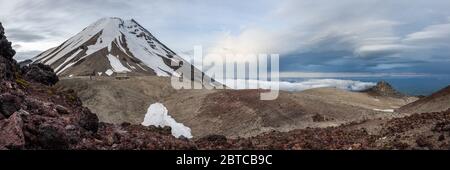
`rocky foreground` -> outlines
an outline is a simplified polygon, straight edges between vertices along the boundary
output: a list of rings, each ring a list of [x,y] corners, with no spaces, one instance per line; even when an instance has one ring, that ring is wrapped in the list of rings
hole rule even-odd
[[[445,150],[450,149],[450,110],[444,112],[417,114],[408,117],[389,120],[375,120],[371,121],[354,123],[337,127],[306,129],[290,131],[291,132],[272,132],[263,134],[255,137],[242,139],[229,139],[219,136],[211,136],[195,141],[198,147],[204,149],[267,149],[300,150],[304,149],[309,150],[367,150],[386,149],[390,150],[417,149],[421,150],[426,149],[441,149]],[[375,121],[379,121],[377,125],[380,129],[373,134],[369,129]]]
[[[172,136],[169,128],[147,127],[125,123],[117,124],[101,123],[96,115],[82,105],[81,101],[73,90],[63,90],[53,87],[58,78],[50,67],[40,64],[34,64],[20,68],[13,58],[15,53],[4,35],[4,30],[0,23],[0,150],[51,149],[74,150],[78,149],[97,150],[128,150],[135,149],[142,150],[165,149],[450,149],[450,110],[442,112],[417,114],[408,117],[389,120],[370,120],[352,123],[337,127],[296,130],[288,132],[271,132],[248,138],[229,139],[219,135],[210,135],[197,140],[179,139]]]

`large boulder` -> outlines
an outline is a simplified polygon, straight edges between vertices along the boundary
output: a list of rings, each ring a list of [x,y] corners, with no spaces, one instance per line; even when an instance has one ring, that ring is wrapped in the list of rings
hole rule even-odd
[[[96,132],[98,132],[97,131],[99,127],[99,120],[97,115],[93,113],[88,109],[84,108],[80,114],[80,120],[79,122],[80,126],[89,131]]]
[[[37,127],[36,132],[36,137],[37,141],[36,143],[43,149],[58,149],[56,150],[64,149],[68,149],[69,147],[69,138],[66,131],[63,127],[52,124],[45,122]]]
[[[4,93],[6,94],[0,94],[0,114],[7,118],[20,109],[20,107],[21,99],[18,97],[9,93]]]
[[[23,122],[19,113],[17,112],[8,118],[9,119],[0,120],[0,148],[2,147],[6,149],[20,149],[24,147],[25,143],[24,135],[22,130],[23,126]]]

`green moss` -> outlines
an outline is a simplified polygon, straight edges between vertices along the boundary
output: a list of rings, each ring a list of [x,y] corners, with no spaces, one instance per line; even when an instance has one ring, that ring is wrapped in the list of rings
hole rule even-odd
[[[30,83],[29,85],[29,82],[21,78],[17,78],[16,77],[15,82],[25,88],[29,87]]]
[[[25,88],[29,87],[30,83],[22,78],[21,74],[19,72],[15,72],[15,82]]]
[[[76,103],[74,102],[78,101],[78,95],[77,97],[76,93],[70,92],[66,92],[64,95],[67,100],[72,103]]]

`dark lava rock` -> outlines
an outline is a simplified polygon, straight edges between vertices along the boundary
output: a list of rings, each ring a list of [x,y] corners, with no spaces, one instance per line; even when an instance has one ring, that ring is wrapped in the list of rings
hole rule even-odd
[[[9,59],[12,59],[12,55],[13,56],[15,55],[15,51],[13,50],[11,46],[11,42],[9,42],[6,38],[3,26],[2,25],[0,21],[0,55],[1,55]]]
[[[437,123],[433,129],[431,130],[438,132],[450,132],[450,121],[444,121]]]
[[[7,118],[8,117],[12,115],[12,114],[20,109],[20,105],[21,101],[20,98],[14,95],[7,93],[0,95],[0,113],[4,115],[3,116]]]
[[[444,141],[445,140],[445,136],[441,134],[438,138],[438,141]]]
[[[40,146],[44,149],[68,149],[69,145],[69,140],[64,129],[54,125],[48,124],[43,124],[38,127],[37,132],[37,139],[39,146]]]
[[[39,83],[46,85],[52,85],[56,84],[59,80],[58,76],[55,74],[53,70],[50,66],[39,63],[35,64],[32,64],[28,66],[23,67],[22,70],[25,79],[31,81]]]
[[[203,138],[205,139],[209,142],[220,143],[225,143],[227,142],[227,138],[225,136],[221,135],[209,135]]]
[[[57,105],[55,109],[56,109],[56,111],[60,114],[69,114],[69,113],[68,109],[63,106],[59,105]]]
[[[434,146],[433,145],[430,138],[425,136],[422,136],[422,135],[418,137],[417,136],[416,143],[419,147],[430,149]]]
[[[251,149],[251,147],[246,147],[241,144],[247,142],[245,141],[241,141],[234,143],[233,144],[231,140],[229,143],[228,139],[224,136],[220,135],[209,135],[207,136],[206,136],[197,140],[196,143],[197,147],[198,147],[201,149],[205,149],[210,150],[214,149],[219,150],[223,150],[240,148],[247,149]]]
[[[13,60],[13,56],[15,55],[15,51],[13,50],[11,46],[11,42],[9,42],[4,34],[4,29],[1,23],[0,24],[0,80],[5,79],[11,79],[15,77],[15,74],[18,69],[17,64],[15,60]]]
[[[82,112],[80,113],[81,115],[80,120],[79,122],[80,126],[89,131],[96,132],[98,132],[97,131],[99,127],[99,121],[98,116],[90,112],[90,110],[84,108]]]
[[[324,122],[329,121],[334,119],[326,117],[325,116],[320,114],[316,114],[312,116],[313,123],[314,122]]]

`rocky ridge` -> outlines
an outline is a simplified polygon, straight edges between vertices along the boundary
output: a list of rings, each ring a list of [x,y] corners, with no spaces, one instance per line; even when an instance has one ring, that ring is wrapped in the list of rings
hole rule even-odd
[[[428,96],[421,98],[418,100],[409,104],[405,105],[398,109],[399,112],[413,113],[434,112],[439,112],[444,111],[450,108],[450,86],[447,86],[447,87],[443,89]]]
[[[366,90],[364,91],[372,95],[377,96],[389,97],[400,98],[405,97],[407,96],[399,92],[392,87],[388,82],[384,81],[379,81],[376,86],[373,87]]]

